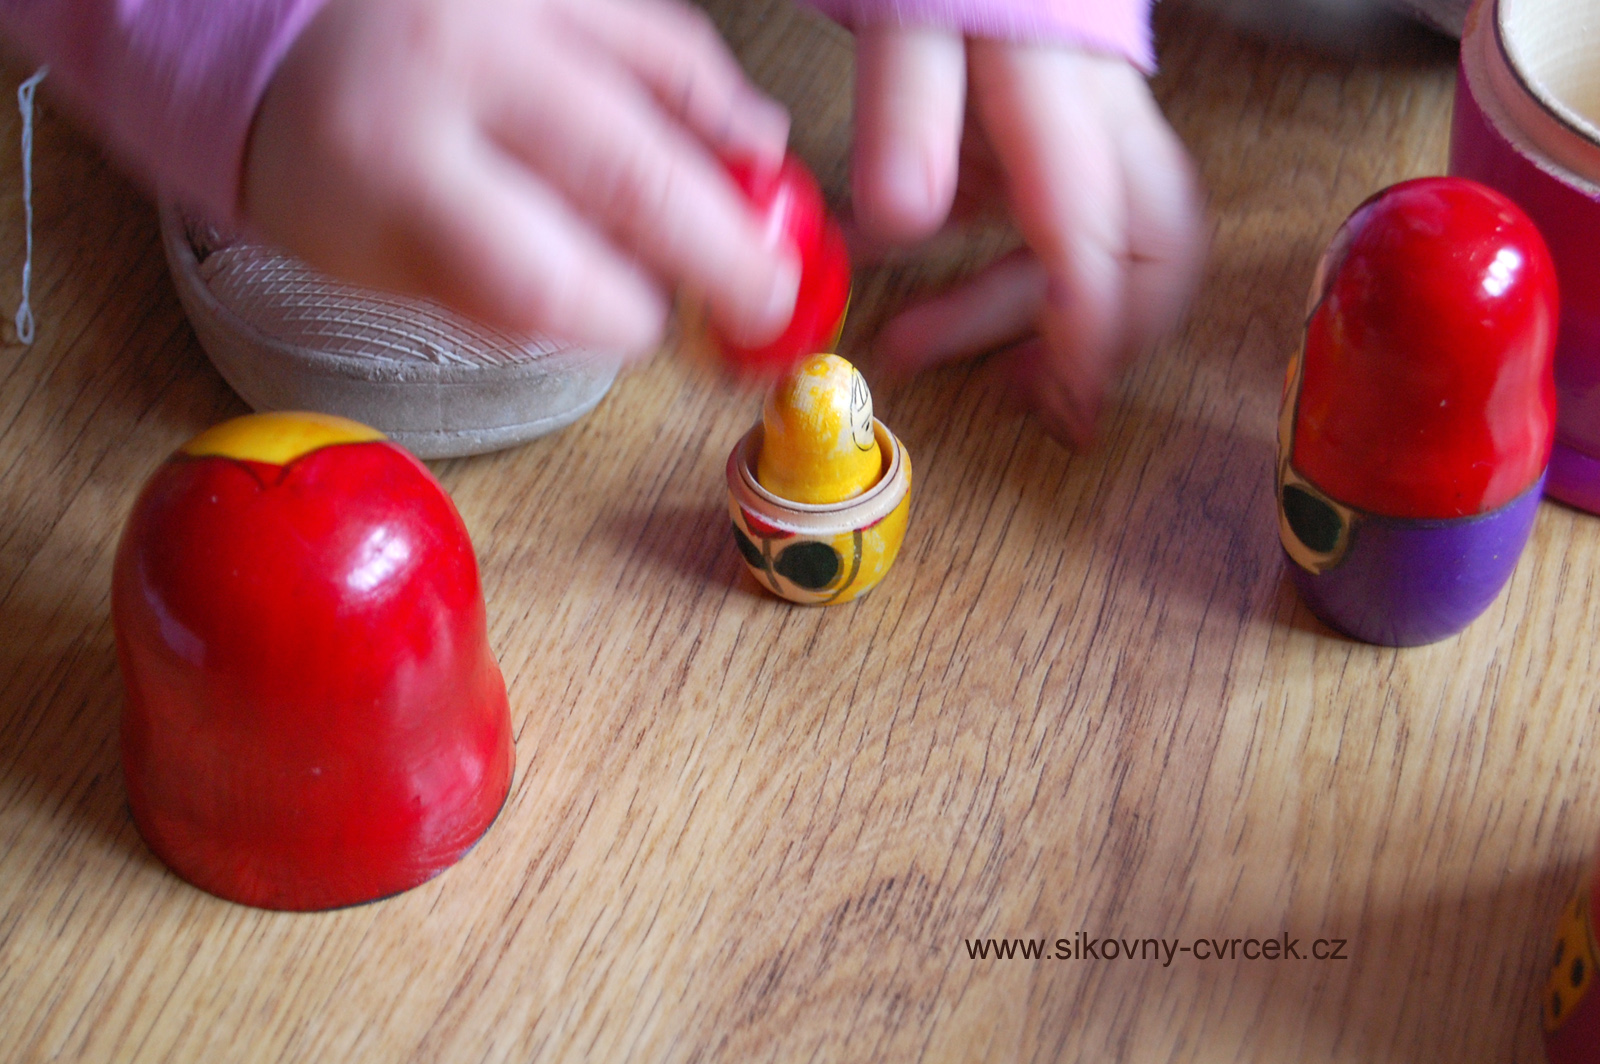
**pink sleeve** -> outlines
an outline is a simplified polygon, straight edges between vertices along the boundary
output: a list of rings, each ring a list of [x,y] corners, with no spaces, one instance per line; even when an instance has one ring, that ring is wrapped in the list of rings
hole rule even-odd
[[[1121,56],[1149,74],[1155,67],[1149,24],[1150,0],[804,0],[847,27],[872,24],[929,25],[958,30],[970,36],[1022,42],[1061,43]]]
[[[325,0],[0,0],[0,32],[37,62],[51,65],[46,87],[95,129],[116,157],[147,182],[226,223],[237,219],[244,152],[255,110],[280,59]]]

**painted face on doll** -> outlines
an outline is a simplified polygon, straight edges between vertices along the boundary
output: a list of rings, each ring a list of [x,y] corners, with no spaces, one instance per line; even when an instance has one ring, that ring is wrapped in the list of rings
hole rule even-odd
[[[1304,343],[1288,369],[1279,424],[1277,482],[1280,536],[1297,584],[1315,612],[1334,627],[1373,642],[1404,644],[1433,641],[1457,631],[1486,607],[1509,575],[1530,527],[1553,437],[1554,391],[1551,363],[1558,309],[1554,270],[1540,234],[1512,203],[1482,186],[1454,178],[1432,178],[1395,185],[1362,204],[1338,231],[1321,261],[1312,288]]]

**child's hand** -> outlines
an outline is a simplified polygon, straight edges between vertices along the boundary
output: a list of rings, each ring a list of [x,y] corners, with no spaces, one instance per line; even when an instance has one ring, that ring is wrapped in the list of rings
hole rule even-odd
[[[1028,245],[957,289],[898,317],[879,340],[889,370],[908,372],[1019,340],[1003,357],[1018,387],[1052,435],[1082,445],[1091,440],[1106,389],[1121,363],[1174,323],[1192,289],[1203,252],[1195,179],[1183,147],[1161,116],[1139,72],[1126,62],[1059,47],[1036,47],[970,40],[938,30],[870,29],[858,33],[855,200],[858,223],[870,238],[903,244],[925,238],[943,226],[954,204],[958,215],[996,200],[1005,203]]]
[[[676,0],[332,0],[299,38],[274,77],[258,113],[247,160],[244,214],[261,232],[319,267],[353,281],[428,296],[517,334],[540,333],[630,355],[647,352],[659,341],[672,293],[682,284],[703,292],[714,316],[732,338],[758,344],[778,334],[792,315],[799,264],[765,250],[758,224],[718,162],[719,154],[780,160],[787,137],[788,115],[749,84],[706,16]]]

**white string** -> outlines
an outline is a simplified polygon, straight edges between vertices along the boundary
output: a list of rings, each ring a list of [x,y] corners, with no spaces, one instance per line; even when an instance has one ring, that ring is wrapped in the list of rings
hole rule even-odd
[[[32,344],[35,333],[35,324],[30,302],[31,265],[33,253],[33,218],[31,161],[34,129],[34,98],[36,87],[49,71],[47,66],[39,69],[19,85],[17,93],[19,110],[22,120],[21,151],[25,221],[25,255],[21,280],[21,301],[15,316],[15,326],[18,339],[22,344]]]

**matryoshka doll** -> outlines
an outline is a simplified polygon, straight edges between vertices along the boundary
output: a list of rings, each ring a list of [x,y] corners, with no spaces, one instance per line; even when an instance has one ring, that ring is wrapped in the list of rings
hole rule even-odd
[[[1600,882],[1599,877],[1580,891],[1563,912],[1541,1001],[1541,1011],[1546,1053],[1549,1064],[1600,1064],[1600,995],[1593,991],[1597,958],[1600,954],[1596,938],[1595,888]]]
[[[412,888],[453,865],[489,829],[508,795],[516,762],[507,690],[490,645],[478,568],[468,530],[447,493],[416,458],[367,425],[319,413],[272,412],[242,416],[212,427],[180,448],[149,478],[129,517],[112,566],[111,612],[125,696],[120,746],[129,810],[151,850],[185,880],[225,899],[270,909],[311,912],[368,902]]]
[[[1303,347],[1289,367],[1279,424],[1277,487],[1280,538],[1291,562],[1290,577],[1313,612],[1331,626],[1366,642],[1402,646],[1433,642],[1458,632],[1489,606],[1509,578],[1532,527],[1553,439],[1555,394],[1551,367],[1559,305],[1554,269],[1541,235],[1514,203],[1484,186],[1459,178],[1425,178],[1394,185],[1362,203],[1340,228],[1320,262],[1313,286]]]
[[[846,603],[871,590],[886,574],[898,554],[909,516],[912,475],[910,457],[900,440],[873,416],[870,392],[856,367],[834,353],[811,355],[768,393],[761,422],[743,437],[731,452],[726,469],[735,543],[755,581],[784,599],[804,606]]]

